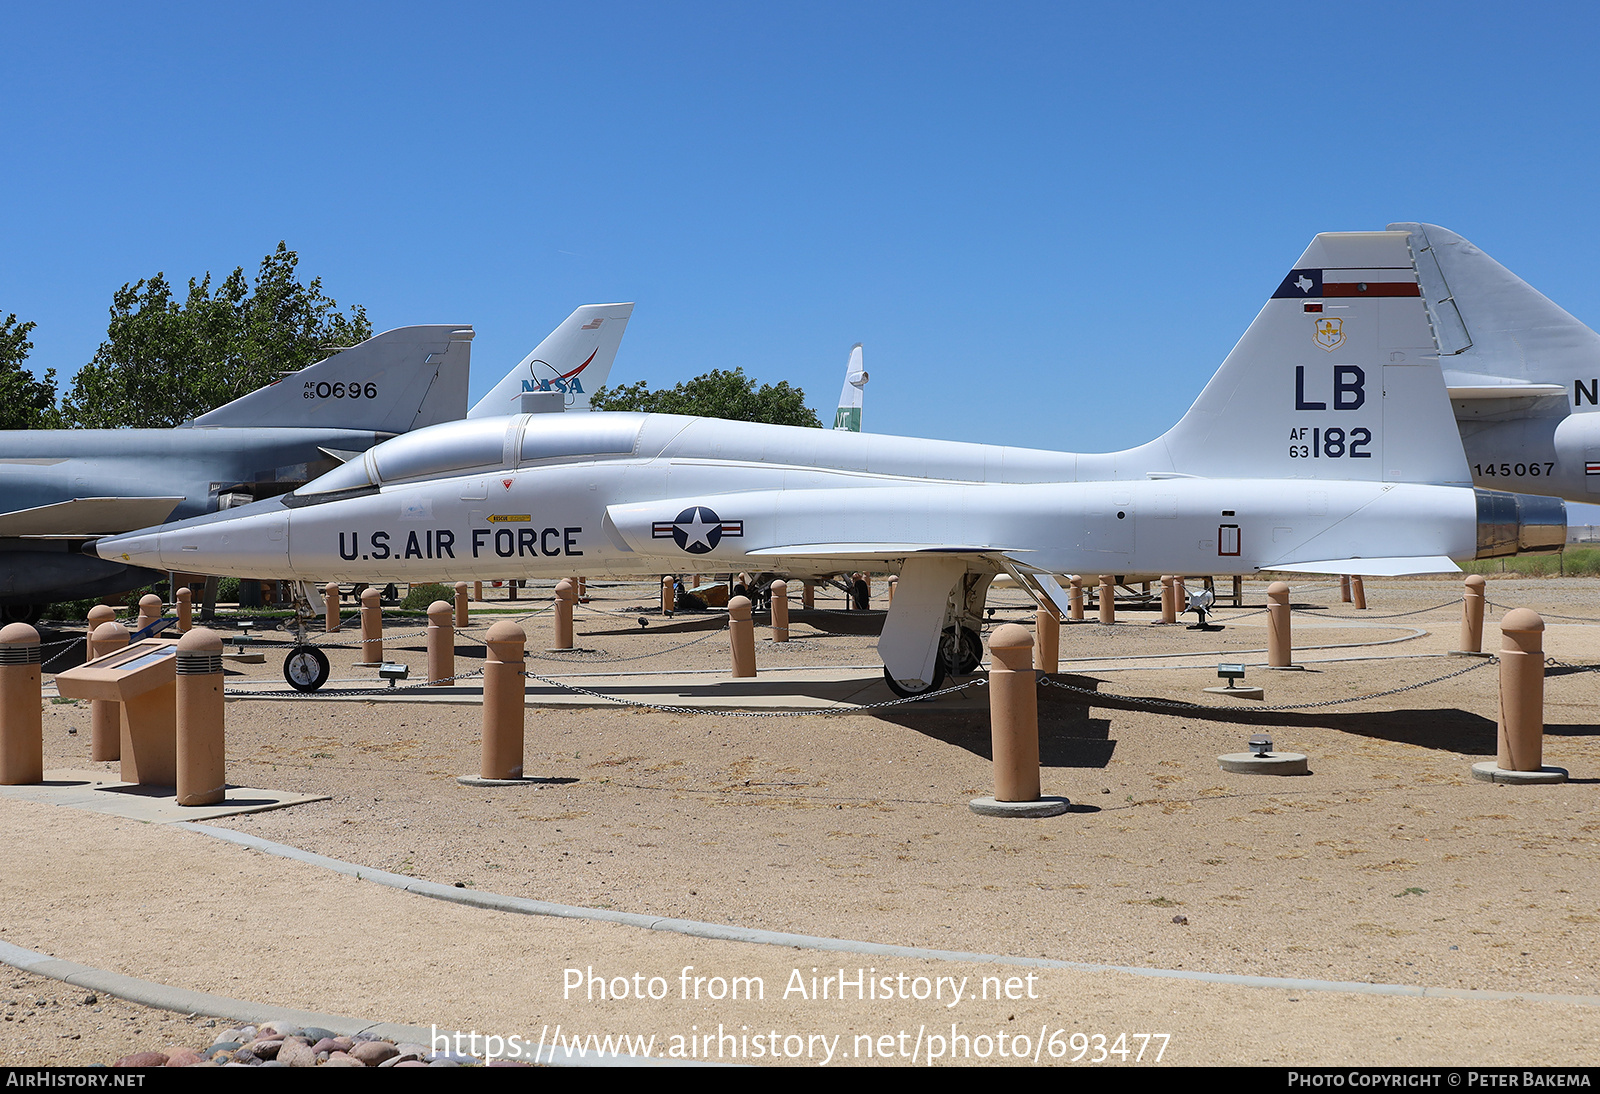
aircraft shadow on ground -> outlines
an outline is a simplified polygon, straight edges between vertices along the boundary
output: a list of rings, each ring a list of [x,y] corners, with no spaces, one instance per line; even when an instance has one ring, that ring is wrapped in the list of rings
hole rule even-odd
[[[1082,698],[1041,688],[1039,695],[1039,737],[1041,767],[1104,768],[1109,765],[1117,743],[1110,738],[1111,719],[1090,717],[1090,707]],[[962,711],[909,704],[873,712],[873,716],[967,751],[986,760],[993,760],[990,719],[987,704],[976,704]],[[1074,686],[1092,690],[1099,682],[1087,677],[1065,676],[1056,678]]]
[[[1042,687],[1039,697],[1040,752],[1042,766],[1101,768],[1109,764],[1117,742],[1110,738],[1111,718],[1090,717],[1091,708],[1134,711],[1250,727],[1287,729],[1322,728],[1371,738],[1470,755],[1492,757],[1498,752],[1496,720],[1458,708],[1434,708],[1371,712],[1298,712],[1219,707],[1161,708],[1171,699],[1161,696],[1079,696]],[[987,707],[958,711],[920,708],[914,704],[874,712],[874,716],[961,748],[986,759],[993,759]],[[1600,737],[1600,723],[1546,724],[1546,737]],[[1057,682],[1095,692],[1100,682],[1087,676],[1053,676]]]
[[[1209,706],[1162,709],[1159,705],[1172,701],[1161,696],[1109,697],[1093,700],[1094,707],[1159,713],[1167,716],[1253,727],[1300,728],[1323,728],[1372,738],[1471,755],[1495,756],[1497,749],[1497,728],[1495,720],[1457,708],[1439,708],[1370,712],[1297,712]],[[1547,727],[1546,733],[1562,733],[1562,727]]]

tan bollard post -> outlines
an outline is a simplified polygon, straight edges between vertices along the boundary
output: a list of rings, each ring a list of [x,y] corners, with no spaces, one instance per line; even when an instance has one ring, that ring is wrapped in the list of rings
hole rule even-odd
[[[90,700],[91,733],[91,759],[97,761],[115,761],[121,759],[121,708],[118,702],[111,700]],[[114,612],[108,607],[102,605],[89,611],[91,623],[96,617],[98,609],[104,609],[104,620],[90,633],[88,659],[92,660],[127,646],[130,640],[130,631],[114,621]]]
[[[381,664],[384,656],[383,647],[382,621],[379,589],[369,586],[361,592],[360,618],[362,635],[363,661],[367,666]]]
[[[574,649],[573,606],[577,598],[576,584],[569,578],[564,578],[555,586],[554,637],[554,644],[550,649],[561,650]]]
[[[1069,596],[1070,618],[1075,621],[1082,621],[1084,617],[1084,596],[1082,578],[1078,575],[1072,575],[1069,579]]]
[[[1351,580],[1350,575],[1341,575],[1339,580],[1340,590],[1340,597],[1341,603],[1352,603]]]
[[[732,676],[736,678],[752,678],[757,676],[754,645],[754,629],[751,611],[751,602],[747,597],[740,596],[730,599],[728,606],[732,667]]]
[[[483,726],[480,777],[487,780],[517,780],[523,777],[525,682],[524,657],[526,634],[517,624],[502,619],[491,626],[485,639],[488,650],[484,666]]]
[[[802,605],[805,610],[810,610],[814,609],[814,604],[815,586],[813,581],[804,581],[802,592]]]
[[[1039,651],[1039,668],[1047,674],[1056,674],[1059,670],[1059,618],[1053,607],[1046,606],[1038,609],[1036,616],[1037,643]]]
[[[888,579],[888,605],[892,607],[898,583],[898,575],[891,575]]]
[[[96,604],[89,609],[87,616],[85,660],[92,660],[99,655],[95,652],[94,639],[94,633],[98,627],[104,623],[114,621],[116,616],[115,610],[108,605]]]
[[[508,599],[514,601],[518,599],[518,584],[517,580],[513,579],[506,582],[508,589]]]
[[[1280,581],[1270,584],[1267,591],[1269,621],[1268,644],[1268,668],[1286,668],[1292,666],[1292,647],[1289,597],[1290,589],[1286,583]]]
[[[336,633],[340,631],[341,622],[340,607],[340,588],[337,582],[329,582],[324,586],[323,591],[325,606],[325,633]]]
[[[179,640],[175,655],[176,709],[176,799],[179,806],[202,806],[224,802],[226,795],[225,760],[223,645],[222,637],[208,628],[196,628]]]
[[[163,610],[162,598],[152,593],[141,597],[139,604],[139,612],[134,630],[139,631],[161,617]]]
[[[470,625],[470,611],[468,595],[468,584],[464,581],[457,581],[454,586],[455,591],[454,626],[464,629]]]
[[[0,629],[0,785],[24,785],[41,783],[43,779],[42,680],[40,636],[34,626],[14,622]]]
[[[1365,610],[1367,606],[1362,576],[1354,575],[1351,579],[1354,607],[1358,610]]]
[[[670,614],[673,610],[675,603],[673,580],[671,576],[664,576],[661,580],[660,601],[660,609],[663,614]]]
[[[1543,706],[1545,667],[1541,638],[1545,625],[1539,614],[1527,609],[1512,609],[1503,617],[1500,626],[1502,637],[1499,668],[1500,684],[1497,766],[1503,771],[1539,771],[1542,766]]]
[[[178,619],[177,629],[180,634],[187,634],[192,628],[193,594],[190,588],[185,586],[178,589],[176,595],[176,611]]]
[[[1185,581],[1183,575],[1174,575],[1174,598],[1175,612],[1180,615],[1187,611],[1188,601]]]
[[[1162,575],[1160,579],[1161,585],[1161,598],[1162,608],[1161,623],[1166,624],[1176,623],[1176,593],[1173,575]]]
[[[473,584],[472,600],[475,602],[483,602],[482,581],[475,581]]]
[[[995,800],[1002,802],[1038,801],[1040,794],[1037,693],[1039,687],[1033,668],[1032,639],[1021,625],[1005,624],[995,630],[990,639],[991,666],[988,682],[991,704],[991,723]]]
[[[452,605],[448,601],[436,600],[427,608],[428,624],[426,637],[427,681],[430,685],[450,682],[454,675],[454,653],[455,637]]]
[[[785,643],[789,642],[789,612],[787,582],[779,578],[770,584],[772,638],[774,642]]]
[[[1484,615],[1486,598],[1486,580],[1482,575],[1472,574],[1464,580],[1463,611],[1460,642],[1460,652],[1481,653]]]
[[[1111,624],[1115,622],[1115,605],[1113,579],[1113,575],[1101,575],[1099,585],[1099,622],[1103,624]]]

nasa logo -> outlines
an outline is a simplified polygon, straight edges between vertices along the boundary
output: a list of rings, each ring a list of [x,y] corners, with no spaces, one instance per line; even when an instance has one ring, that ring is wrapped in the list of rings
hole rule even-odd
[[[1328,352],[1340,346],[1344,340],[1341,318],[1324,318],[1316,320],[1314,340]]]
[[[724,537],[743,537],[743,521],[724,521],[709,507],[693,506],[684,510],[672,521],[654,522],[652,528],[653,539],[672,538],[678,547],[688,553],[705,554],[713,551]]]
[[[523,380],[521,384],[522,393],[559,391],[569,396],[568,403],[572,402],[571,396],[585,393],[579,376],[597,356],[598,348],[576,368],[567,373],[560,373],[548,362],[536,359],[529,363],[531,378]]]

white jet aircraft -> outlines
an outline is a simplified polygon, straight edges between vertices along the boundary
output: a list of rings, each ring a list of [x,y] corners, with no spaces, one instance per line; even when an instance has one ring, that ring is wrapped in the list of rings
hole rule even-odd
[[[1600,503],[1600,336],[1458,234],[1434,224],[1400,223],[1388,227],[1408,232],[1418,259],[1419,278],[1439,342],[1442,368],[1474,481],[1481,486],[1562,497],[1570,501]]]
[[[1152,443],[1112,454],[1081,454],[652,414],[604,413],[479,417],[395,437],[282,499],[98,542],[100,557],[156,568],[313,581],[442,581],[759,569],[806,577],[896,567],[901,578],[878,645],[890,687],[903,696],[937,689],[947,669],[975,668],[985,595],[995,575],[1007,572],[1040,597],[1047,595],[1033,575],[1287,571],[1371,575],[1454,571],[1452,560],[1559,547],[1566,536],[1560,501],[1472,490],[1405,231],[1322,234],[1312,242],[1180,422]],[[291,682],[309,691],[326,675],[307,656],[288,665]]]
[[[852,347],[847,363],[845,379],[836,413],[833,429],[842,431],[861,432],[861,427],[864,388],[869,378],[863,367],[863,348],[860,342]]]

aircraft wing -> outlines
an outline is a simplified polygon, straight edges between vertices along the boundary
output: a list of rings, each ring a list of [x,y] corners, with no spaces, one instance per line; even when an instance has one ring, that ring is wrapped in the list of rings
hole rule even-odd
[[[767,557],[790,556],[868,558],[896,559],[918,554],[990,554],[998,549],[992,546],[915,543],[813,543],[756,549],[745,552],[748,557]]]
[[[100,497],[82,498],[0,514],[0,537],[56,537],[71,538],[114,534],[160,524],[166,521],[184,496]]]
[[[1444,555],[1418,557],[1370,558],[1353,558],[1285,564],[1273,564],[1262,568],[1267,571],[1372,577],[1401,576],[1460,572],[1460,567]]]

